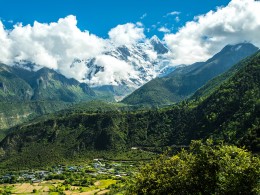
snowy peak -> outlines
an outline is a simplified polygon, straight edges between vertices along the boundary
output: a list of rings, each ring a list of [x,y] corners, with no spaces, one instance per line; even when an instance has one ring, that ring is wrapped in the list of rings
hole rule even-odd
[[[161,40],[155,35],[151,37],[150,40],[151,43],[161,43]]]
[[[159,39],[158,37],[154,36],[150,40],[132,45],[125,45],[117,47],[111,47],[110,51],[108,51],[91,59],[85,61],[88,70],[86,75],[85,80],[88,84],[95,87],[99,86],[108,85],[116,85],[114,86],[126,85],[132,89],[136,89],[157,76],[163,68],[169,64],[164,59],[164,55],[168,50]]]
[[[155,34],[152,38],[151,36],[150,42],[154,49],[154,51],[158,52],[156,53],[159,54],[163,54],[168,53],[168,49],[167,48]]]
[[[98,87],[103,90],[102,86],[111,86],[125,90],[122,93],[117,91],[116,95],[120,95],[125,96],[154,78],[161,74],[167,73],[172,69],[166,69],[169,65],[170,61],[165,54],[169,51],[167,48],[157,36],[154,36],[150,39],[146,39],[142,42],[138,42],[133,44],[123,45],[118,46],[112,42],[110,44],[104,51],[89,58],[84,58],[75,56],[74,60],[70,64],[69,69],[60,70],[61,74],[65,73],[70,78],[77,78],[78,81],[86,83],[91,87]],[[38,67],[34,64],[20,62],[18,66],[27,69],[38,70]]]
[[[127,60],[127,58],[131,56],[131,54],[129,50],[126,46],[121,46],[117,48],[118,53],[120,54],[122,60]]]

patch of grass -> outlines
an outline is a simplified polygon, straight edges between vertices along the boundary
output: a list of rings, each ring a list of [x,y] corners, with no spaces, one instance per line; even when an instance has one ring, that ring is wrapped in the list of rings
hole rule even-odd
[[[59,195],[59,192],[49,192],[49,195]]]
[[[109,179],[105,180],[99,180],[99,185],[96,186],[100,189],[105,189],[109,187],[110,185],[115,184],[116,184],[117,180]]]
[[[96,186],[91,186],[87,187],[81,187],[80,190],[82,192],[87,192],[92,191],[97,189]]]
[[[8,185],[1,185],[0,188],[0,194],[11,194],[12,190],[13,190],[13,186],[11,185],[6,186]]]

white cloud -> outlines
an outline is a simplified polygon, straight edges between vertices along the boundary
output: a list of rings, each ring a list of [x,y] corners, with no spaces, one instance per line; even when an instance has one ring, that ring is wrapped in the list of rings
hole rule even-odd
[[[152,50],[146,50],[145,52],[148,56],[151,61],[152,61],[156,60],[158,56],[156,52]]]
[[[215,11],[211,11],[204,15],[196,17],[194,21],[189,22],[176,33],[174,34],[166,34],[164,38],[171,51],[172,63],[176,65],[179,64],[190,64],[194,62],[206,60],[225,46],[225,45],[238,43],[246,41],[251,42],[260,48],[260,41],[259,37],[260,27],[260,16],[259,12],[260,8],[260,2],[252,0],[233,0],[225,7],[220,7]]]
[[[159,32],[168,33],[171,31],[167,28],[165,27],[160,27],[158,30]]]
[[[147,13],[145,13],[139,18],[142,20],[147,17]]]
[[[38,69],[43,66],[54,69],[59,71],[68,77],[73,77],[81,81],[82,78],[82,72],[86,71],[83,66],[78,66],[78,71],[74,71],[69,67],[75,58],[81,58],[83,59],[93,57],[101,53],[105,48],[107,44],[107,41],[91,34],[87,31],[82,32],[77,26],[77,21],[75,16],[68,16],[65,18],[59,19],[58,22],[48,24],[44,24],[36,22],[32,25],[23,26],[22,24],[16,24],[12,30],[8,31],[4,29],[2,23],[0,23],[0,59],[5,63],[10,64],[21,61],[29,61],[38,65]]]
[[[136,25],[136,26],[141,27],[143,27],[143,24],[141,22],[137,22]]]
[[[123,80],[128,81],[130,77],[131,78],[135,78],[137,74],[133,68],[134,67],[125,62],[111,56],[107,55],[100,55],[96,57],[96,59],[95,63],[99,66],[103,67],[104,71],[99,72],[91,79],[90,84],[99,85],[106,85],[110,84],[114,85],[118,85],[122,79]]]
[[[174,12],[167,13],[164,17],[178,15],[182,13],[178,11],[172,11]]]
[[[155,24],[150,27],[153,29],[155,29],[157,26]]]
[[[122,45],[130,45],[134,44],[139,41],[145,38],[144,31],[145,30],[141,27],[132,23],[126,23],[128,24],[120,25],[119,25],[109,31],[108,36],[109,34],[109,37],[113,43],[119,46]]]
[[[8,38],[8,34],[6,30],[5,31],[4,26],[0,20],[0,62],[7,64],[11,63],[10,62],[11,57],[10,54],[11,41]]]

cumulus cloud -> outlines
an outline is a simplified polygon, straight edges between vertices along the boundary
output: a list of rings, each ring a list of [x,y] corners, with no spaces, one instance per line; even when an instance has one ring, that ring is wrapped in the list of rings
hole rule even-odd
[[[0,53],[1,59],[0,57],[0,62],[7,64],[11,63],[10,62],[11,57],[10,54],[11,41],[8,38],[8,34],[6,30],[5,32],[4,26],[0,20]]]
[[[134,44],[139,41],[145,38],[144,32],[144,28],[132,23],[126,23],[128,24],[120,25],[119,25],[114,28],[110,30],[108,34],[110,39],[114,44],[118,46],[123,45],[130,45]]]
[[[165,27],[160,27],[158,30],[159,32],[168,33],[171,31],[167,28]]]
[[[206,60],[221,49],[228,44],[234,44],[246,41],[254,44],[260,48],[260,41],[259,37],[260,27],[260,16],[259,12],[260,8],[260,2],[252,0],[233,0],[225,7],[221,7],[214,11],[210,11],[204,15],[201,15],[195,18],[194,21],[188,22],[175,34],[165,34],[164,39],[171,51],[172,63],[176,65],[181,64],[190,64],[194,62]]]
[[[84,58],[82,59],[93,57],[101,53],[106,47],[107,41],[89,33],[88,31],[81,31],[77,26],[77,21],[75,16],[68,16],[65,18],[59,19],[58,22],[54,22],[49,24],[44,24],[36,22],[32,25],[23,26],[22,24],[16,24],[12,30],[10,31],[5,30],[2,23],[0,23],[0,60],[5,63],[9,64],[17,62],[26,61],[32,62],[39,66],[38,68],[43,66],[57,70],[69,77],[73,77],[79,80],[83,79],[81,73],[85,71],[83,66],[80,66],[78,71],[74,71],[69,67],[75,58]]]

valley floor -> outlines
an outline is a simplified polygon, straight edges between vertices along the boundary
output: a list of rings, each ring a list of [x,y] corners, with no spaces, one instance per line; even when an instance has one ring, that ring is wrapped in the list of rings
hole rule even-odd
[[[102,159],[94,159],[94,160],[84,164],[76,165],[61,165],[53,166],[44,170],[30,170],[16,171],[14,172],[10,171],[3,173],[0,176],[0,194],[20,194],[24,195],[31,194],[37,194],[42,195],[49,194],[54,195],[59,194],[74,195],[78,194],[87,195],[98,194],[100,195],[109,193],[111,191],[115,194],[120,194],[116,189],[124,189],[125,182],[128,178],[133,176],[141,163],[137,161],[106,161]]]

